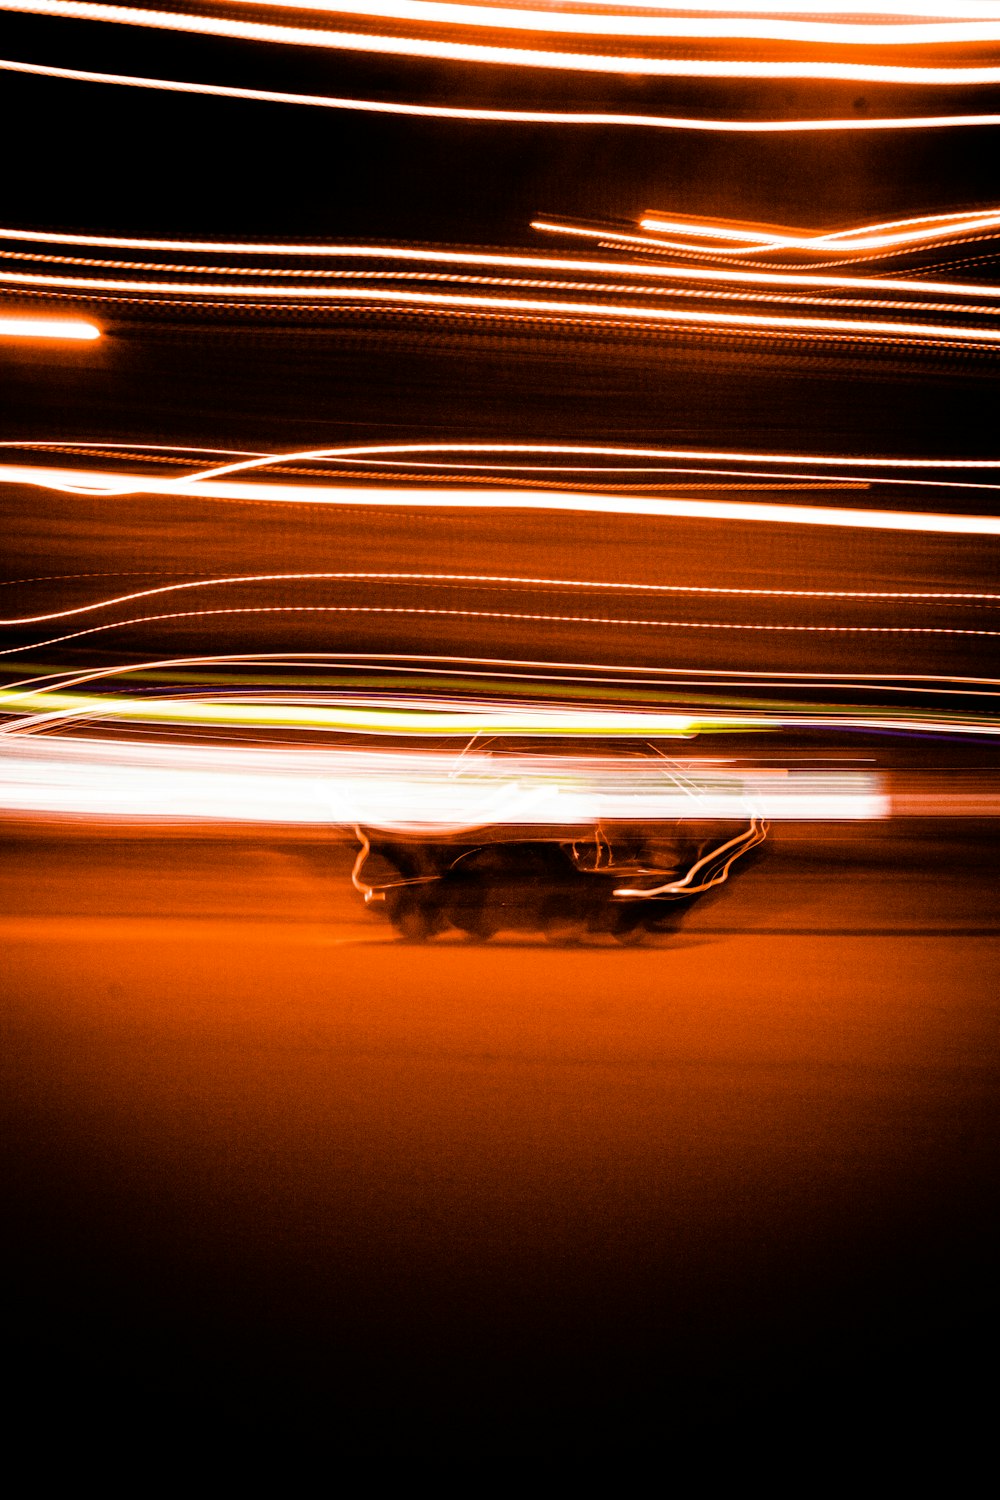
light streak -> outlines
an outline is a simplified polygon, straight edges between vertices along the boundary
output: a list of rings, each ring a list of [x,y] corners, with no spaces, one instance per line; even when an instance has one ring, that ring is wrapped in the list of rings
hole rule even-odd
[[[1000,295],[998,289],[973,283],[950,282],[919,278],[824,275],[808,272],[689,266],[672,261],[666,264],[601,262],[568,260],[563,263],[554,258],[547,265],[553,269],[582,270],[590,269],[646,277],[738,283],[744,285],[811,287],[837,289],[855,289],[930,292],[959,297],[977,297],[985,299]],[[660,242],[651,238],[539,218],[532,221],[530,228],[540,231],[594,239],[604,242],[614,238],[630,243],[640,243],[659,248]],[[0,231],[0,237],[14,237],[13,232]],[[545,258],[539,258],[539,266],[546,266]],[[527,267],[533,263],[525,257],[523,264]],[[491,257],[490,264],[499,263]]]
[[[96,625],[48,639],[1,649],[0,658],[142,624],[155,624],[196,619],[269,615],[324,615],[404,617],[497,621],[536,624],[569,624],[642,629],[837,635],[843,636],[870,635],[1000,638],[1000,630],[977,628],[926,626],[880,626],[789,624],[648,619],[536,612],[414,606],[328,605],[271,605],[222,607],[139,616]]]
[[[791,465],[828,466],[835,469],[894,468],[904,471],[998,470],[1000,461],[864,458],[837,456],[750,454],[721,450],[656,450],[574,445],[508,444],[396,444],[314,450],[243,461],[199,473],[163,478],[125,475],[86,469],[60,469],[34,465],[0,465],[0,481],[55,490],[63,493],[116,498],[139,495],[180,495],[244,502],[315,504],[407,508],[484,509],[526,509],[778,524],[835,526],[860,529],[989,536],[1000,535],[1000,517],[806,506],[792,504],[626,495],[592,492],[434,488],[266,483],[235,480],[227,476],[251,469],[308,458],[414,452],[531,452],[779,463]]]
[[[988,302],[990,297],[1000,297],[1000,292],[983,289],[984,301],[956,308],[954,303],[894,298],[840,297],[817,297],[806,288],[792,292],[749,291],[735,274],[722,279],[739,284],[721,289],[665,285],[635,287],[635,282],[579,281],[547,278],[448,273],[440,269],[393,271],[337,268],[304,270],[281,267],[224,267],[117,262],[79,257],[33,256],[34,261],[109,268],[217,276],[232,275],[295,279],[295,286],[274,288],[268,282],[235,284],[134,281],[54,276],[50,273],[15,273],[0,268],[0,281],[46,288],[53,285],[120,292],[191,293],[252,299],[300,299],[304,303],[326,300],[338,303],[362,298],[393,301],[393,291],[369,293],[344,284],[354,281],[396,281],[437,283],[446,280],[454,284],[583,293],[596,291],[607,295],[633,295],[638,291],[647,297],[810,305],[826,308],[870,308],[880,311],[951,312],[994,317],[999,310]],[[860,285],[860,279],[840,278],[841,284],[853,290]],[[426,293],[427,304],[433,306],[441,300],[441,293]],[[664,280],[669,273],[657,267],[649,280]],[[903,289],[927,290],[926,284],[904,282]],[[24,254],[0,251],[0,257],[25,260]],[[599,304],[592,305],[595,316],[606,316],[608,309]],[[887,278],[878,279],[896,293],[900,288]],[[555,305],[546,301],[536,306],[547,309]],[[634,276],[640,268],[626,268],[626,273]],[[341,284],[331,289],[326,283],[332,279]]]
[[[722,773],[709,769],[686,774],[687,791],[668,781],[656,761],[641,767],[634,758],[602,761],[566,756],[494,757],[414,751],[241,749],[56,737],[6,740],[0,758],[0,809],[11,812],[295,823],[332,826],[473,828],[503,825],[585,827],[613,819],[656,821],[681,818],[860,819],[888,817],[892,807],[877,776],[865,772]]]
[[[0,316],[0,338],[20,338],[83,341],[93,341],[101,337],[100,329],[94,324],[79,319],[37,318]]]
[[[875,232],[877,228],[806,234],[759,230],[726,224],[673,219],[654,214],[645,215],[638,223],[643,230],[673,234],[681,233],[689,237],[733,242],[741,247],[737,253],[756,253],[760,251],[790,249],[830,252],[842,248],[847,251],[883,249],[890,246],[904,246],[947,239],[959,233],[968,234],[980,229],[1000,230],[1000,211],[994,209],[987,212],[937,216],[902,222],[909,225],[916,223],[922,227],[898,228],[895,233]]]
[[[78,82],[131,87],[229,99],[411,117],[451,119],[506,124],[541,124],[641,128],[736,134],[948,129],[971,127],[990,127],[1000,124],[1000,112],[907,116],[755,120],[633,114],[610,111],[506,110],[355,99],[119,74],[0,59],[0,71]]]
[[[754,817],[748,830],[721,846],[714,848],[691,867],[683,878],[654,888],[641,888],[619,887],[614,890],[614,896],[652,899],[661,896],[684,894],[697,894],[724,883],[732,865],[740,855],[764,841],[767,833],[767,822]],[[717,860],[729,850],[733,851],[728,859],[714,874],[710,873],[714,868]],[[704,878],[700,884],[692,884],[699,872],[703,872]]]
[[[465,267],[496,267],[526,271],[558,271],[634,277],[647,280],[671,278],[736,282],[753,285],[930,292],[987,299],[1000,293],[988,285],[917,278],[820,275],[812,271],[707,268],[674,263],[663,264],[478,250],[430,249],[410,246],[346,243],[167,240],[84,234],[65,234],[0,227],[0,240],[49,245],[171,252],[310,258],[370,259]],[[531,222],[531,229],[600,239],[621,238],[615,231],[538,218]],[[318,270],[287,272],[256,266],[246,274],[273,275],[323,275]],[[232,267],[198,266],[201,273],[216,275],[232,274]],[[636,235],[636,241],[659,248],[661,241]],[[159,262],[150,264],[149,269],[174,269]],[[30,252],[18,252],[18,258],[32,259]]]
[[[702,326],[754,335],[801,336],[916,342],[929,341],[991,349],[1000,344],[1000,332],[986,328],[873,319],[789,316],[684,309],[479,294],[381,289],[353,286],[311,287],[305,295],[299,287],[148,281],[1,271],[0,282],[34,288],[56,287],[77,290],[181,297],[186,295],[275,300],[295,299],[338,304],[373,304],[434,311],[469,310],[501,319],[518,314],[540,319],[630,323],[696,330]]]
[[[764,79],[799,79],[926,86],[987,85],[1000,82],[1000,66],[989,64],[934,66],[799,60],[698,59],[621,54],[605,55],[452,41],[433,37],[416,38],[280,25],[92,2],[88,0],[0,0],[0,10],[236,39],[371,54],[596,74],[633,75],[667,78]]]
[[[818,599],[879,602],[889,601],[1000,604],[1000,593],[977,592],[822,590],[669,584],[469,573],[420,572],[355,570],[227,575],[170,583],[117,595],[78,606],[31,615],[0,618],[0,626],[20,626],[67,618],[166,594],[233,585],[279,582],[375,581],[438,585],[459,583],[526,586],[532,588],[790,599]]]
[[[451,26],[566,34],[680,40],[754,40],[877,46],[963,44],[981,45],[1000,40],[1000,16],[970,11],[955,19],[881,24],[871,20],[853,23],[729,15],[721,19],[672,15],[635,15],[635,7],[607,6],[606,11],[578,12],[516,6],[443,3],[438,0],[350,0],[350,4],[327,0],[271,0],[271,7],[414,23],[424,26]],[[652,1],[641,7],[649,11],[667,11],[672,8]],[[238,0],[244,4],[255,4],[258,0]],[[676,7],[687,9],[705,9],[700,6]]]

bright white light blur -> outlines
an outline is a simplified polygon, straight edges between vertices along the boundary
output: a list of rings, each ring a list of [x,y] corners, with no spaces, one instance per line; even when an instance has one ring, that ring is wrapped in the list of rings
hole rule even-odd
[[[297,484],[184,476],[181,480],[127,476],[103,471],[24,465],[0,465],[0,483],[13,483],[90,496],[179,495],[210,499],[367,507],[561,511],[791,525],[830,526],[863,530],[891,530],[932,534],[1000,536],[1000,517],[805,506],[794,504],[606,494],[590,492],[529,491],[513,489],[477,489]],[[829,458],[817,461],[837,466],[898,463],[903,470],[919,465],[934,466],[934,460],[864,460]],[[940,468],[992,468],[991,461],[943,461]],[[785,458],[785,462],[817,462],[816,458]],[[294,455],[268,461],[285,461]]]
[[[748,819],[853,820],[889,817],[891,804],[875,774],[850,771],[743,771],[685,764],[680,776],[663,759],[532,755],[512,756],[381,750],[248,749],[29,736],[6,738],[0,748],[0,810],[65,815],[153,817],[346,826],[473,828],[491,825],[589,825],[599,820]]]

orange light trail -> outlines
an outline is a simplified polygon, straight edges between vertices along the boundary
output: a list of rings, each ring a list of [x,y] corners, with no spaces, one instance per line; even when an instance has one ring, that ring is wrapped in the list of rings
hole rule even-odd
[[[73,494],[119,498],[132,495],[181,495],[230,501],[387,507],[502,510],[528,509],[759,523],[835,526],[856,529],[987,536],[1000,535],[1000,517],[850,509],[756,502],[560,491],[531,491],[498,488],[486,490],[441,488],[260,483],[222,477],[296,459],[334,457],[339,451],[326,449],[243,461],[194,474],[161,479],[150,476],[130,476],[85,469],[66,470],[30,465],[0,465],[0,482],[23,484]],[[589,448],[567,445],[411,444],[345,449],[345,454],[428,451],[557,452],[701,459],[721,458],[746,462],[780,462],[796,465],[828,465],[835,468],[894,467],[904,470],[998,469],[1000,462],[988,460],[949,460],[757,455],[726,453]]]
[[[967,8],[954,19],[882,24],[872,20],[856,23],[732,15],[721,18],[647,14],[635,15],[633,6],[578,12],[516,6],[442,3],[437,0],[350,0],[350,4],[326,0],[272,0],[268,8],[287,9],[433,25],[566,34],[689,40],[752,40],[887,46],[904,45],[981,44],[1000,40],[1000,18],[984,6],[984,16]],[[654,2],[641,8],[651,12],[673,9]],[[242,4],[257,4],[259,0],[238,0]],[[676,7],[680,9],[706,9],[702,6]]]
[[[575,72],[672,78],[765,79],[800,79],[927,86],[986,85],[1000,82],[1000,65],[938,66],[791,60],[722,60],[572,53],[471,43],[286,26],[75,0],[0,0],[0,10],[237,39],[371,54]]]
[[[845,231],[792,234],[751,229],[716,223],[672,219],[656,214],[647,215],[639,221],[640,228],[650,232],[680,233],[689,237],[733,242],[740,247],[735,253],[746,254],[779,249],[817,250],[825,253],[842,248],[849,252],[865,249],[873,250],[942,240],[960,232],[964,234],[983,229],[1000,230],[1000,212],[994,209],[979,213],[934,216],[919,220],[897,221],[897,225],[871,226],[868,230],[855,228]],[[897,227],[897,233],[876,232],[879,228],[886,229]]]
[[[488,123],[572,125],[661,129],[733,134],[759,134],[819,131],[877,131],[911,129],[921,130],[993,126],[1000,124],[1000,112],[907,116],[757,120],[633,114],[609,111],[506,110],[357,99],[163,79],[0,59],[0,71],[78,82],[131,87],[212,97],[409,117],[456,119]]]
[[[535,624],[575,624],[661,630],[667,629],[801,635],[906,636],[1000,638],[1000,630],[926,626],[847,626],[672,620],[532,612],[411,606],[327,605],[272,605],[215,608],[139,616],[96,625],[55,637],[2,649],[0,656],[9,656],[136,625],[196,619],[274,615],[329,615],[491,620]]]
[[[92,323],[76,319],[36,318],[0,316],[0,338],[20,338],[83,341],[94,341],[101,337],[101,330]]]
[[[882,601],[984,603],[1000,604],[1000,594],[980,592],[821,590],[646,583],[471,573],[377,571],[326,571],[233,575],[182,581],[116,595],[82,605],[39,614],[0,618],[0,626],[19,626],[67,618],[144,599],[178,592],[250,583],[318,581],[385,581],[424,584],[467,583],[523,586],[527,587],[735,597]]]
[[[80,247],[236,255],[265,255],[347,259],[362,258],[448,267],[493,267],[522,271],[559,271],[626,276],[650,280],[675,279],[801,288],[912,291],[988,300],[1000,297],[1000,290],[981,284],[910,278],[827,275],[787,270],[724,269],[572,257],[357,244],[331,245],[300,243],[162,240],[75,234],[60,234],[0,228],[0,240]],[[169,267],[160,262],[79,261],[84,264],[189,272],[207,275],[234,274],[233,268],[208,265]],[[591,229],[537,219],[531,222],[532,229],[607,240],[614,232],[604,229]],[[264,277],[290,275],[301,277],[345,274],[316,268],[290,271],[274,267],[249,267],[244,274]],[[26,251],[2,252],[6,257],[43,260]],[[659,247],[660,241],[635,235],[637,241]],[[1000,209],[995,214],[1000,226]]]
[[[421,310],[464,311],[501,318],[520,315],[535,319],[567,319],[594,322],[653,324],[664,329],[729,329],[753,336],[796,336],[880,340],[902,343],[930,341],[990,349],[1000,344],[1000,331],[958,325],[843,318],[801,317],[720,312],[510,296],[368,288],[351,286],[309,288],[309,301],[393,306]],[[54,287],[84,291],[185,296],[280,300],[304,297],[299,287],[146,281],[1,271],[0,280],[10,285],[44,289]]]
[[[738,284],[718,289],[672,285],[637,286],[633,283],[598,281],[583,282],[532,277],[512,277],[447,273],[441,270],[397,271],[346,269],[295,269],[283,267],[220,267],[186,264],[167,267],[154,262],[123,262],[36,254],[34,261],[130,270],[170,270],[171,274],[233,275],[296,279],[293,287],[246,283],[236,285],[141,282],[6,272],[0,267],[0,282],[38,286],[75,284],[101,290],[192,293],[266,300],[270,298],[335,301],[358,298],[362,293],[347,283],[379,280],[437,283],[446,279],[452,284],[613,295],[635,295],[637,291],[648,297],[732,301],[737,300],[776,304],[923,312],[960,312],[994,317],[998,310],[988,299],[1000,297],[1000,291],[982,290],[986,300],[956,308],[952,302],[892,298],[842,297],[817,297],[806,287],[796,291],[755,291],[740,284],[736,275],[726,279]],[[27,259],[19,252],[0,251],[0,258]],[[845,276],[839,284],[853,288],[861,282]],[[656,267],[653,275],[663,279],[671,273]],[[882,285],[898,290],[899,284],[882,278]],[[903,290],[916,289],[921,283],[903,283]],[[625,268],[626,273],[640,274],[642,267]],[[436,302],[442,294],[430,293],[427,301]],[[328,284],[330,280],[340,283],[332,289]],[[605,311],[598,303],[596,310],[599,315]],[[376,296],[391,298],[391,291]],[[582,263],[582,269],[597,270]]]
[[[821,275],[813,271],[769,270],[691,266],[672,261],[659,265],[641,262],[567,261],[562,264],[554,257],[550,268],[606,270],[639,276],[738,283],[753,286],[779,285],[838,289],[903,290],[938,293],[959,297],[974,296],[989,298],[1000,295],[996,289],[984,285],[919,278],[889,277],[874,277],[859,275]],[[531,228],[538,231],[594,239],[604,243],[613,240],[661,249],[663,242],[649,236],[635,235],[609,228],[593,228],[539,218],[531,222]],[[0,231],[0,237],[15,237],[14,231]],[[683,246],[690,253],[695,247]]]

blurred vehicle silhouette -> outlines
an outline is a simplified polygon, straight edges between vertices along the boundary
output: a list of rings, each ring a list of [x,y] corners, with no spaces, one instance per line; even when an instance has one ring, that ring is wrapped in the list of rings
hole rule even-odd
[[[370,909],[384,912],[398,932],[412,941],[426,940],[452,927],[482,942],[503,931],[539,931],[552,942],[576,942],[590,935],[610,935],[622,943],[641,941],[646,934],[670,932],[693,901],[724,884],[733,866],[765,841],[767,823],[754,817],[747,826],[682,823],[647,827],[617,826],[610,832],[601,825],[570,839],[566,829],[542,835],[504,828],[483,829],[453,837],[395,830],[355,829],[361,845],[351,878]]]

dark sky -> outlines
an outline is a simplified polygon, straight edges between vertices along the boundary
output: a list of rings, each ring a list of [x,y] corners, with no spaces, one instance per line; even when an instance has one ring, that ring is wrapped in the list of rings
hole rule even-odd
[[[529,219],[538,211],[594,218],[631,218],[648,207],[812,225],[975,206],[996,198],[994,132],[965,129],[755,138],[634,129],[531,127],[391,118],[51,81],[5,74],[1,92],[6,140],[18,143],[4,164],[4,222],[142,232],[349,237],[363,234],[443,242],[530,243]],[[396,101],[743,117],[847,116],[997,109],[997,90],[868,89],[859,95],[857,85],[716,84],[558,76],[532,69],[362,59],[292,47],[200,39],[116,26],[0,16],[0,56],[109,72]]]

